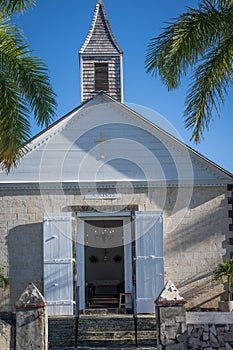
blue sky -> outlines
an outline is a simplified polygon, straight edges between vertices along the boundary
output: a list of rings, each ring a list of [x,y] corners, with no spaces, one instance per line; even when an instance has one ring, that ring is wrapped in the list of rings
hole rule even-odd
[[[205,133],[205,139],[198,146],[188,141],[192,133],[184,128],[183,117],[185,95],[188,84],[188,80],[183,81],[182,86],[177,90],[169,92],[161,82],[159,78],[153,78],[145,72],[144,64],[146,48],[151,38],[157,36],[170,20],[185,11],[186,6],[197,7],[198,0],[166,0],[160,1],[152,0],[136,1],[130,0],[103,0],[112,29],[117,40],[124,53],[124,94],[126,103],[141,105],[160,114],[166,120],[173,125],[184,142],[211,160],[233,173],[232,136],[232,119],[233,103],[231,90],[221,111],[221,118],[216,117],[209,131]],[[21,16],[14,19],[21,28],[30,43],[35,55],[40,56],[48,66],[51,83],[57,95],[58,108],[56,120],[60,118],[80,104],[80,84],[78,52],[82,45],[88,32],[97,0],[37,0],[37,6]],[[155,122],[161,123],[161,118],[157,118],[156,113],[151,119]],[[33,125],[32,134],[36,134],[39,130]]]

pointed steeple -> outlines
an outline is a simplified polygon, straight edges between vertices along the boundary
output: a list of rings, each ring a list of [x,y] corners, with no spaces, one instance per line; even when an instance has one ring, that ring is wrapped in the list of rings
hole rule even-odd
[[[80,57],[81,79],[81,99],[84,101],[94,96],[100,91],[104,91],[121,102],[123,102],[123,89],[122,66],[123,53],[116,40],[111,29],[107,16],[104,4],[102,0],[98,0],[93,17],[89,32],[85,41],[79,53]]]
[[[80,54],[96,53],[115,54],[113,53],[123,54],[123,53],[116,40],[111,29],[107,16],[104,4],[102,0],[99,0],[96,6],[91,25],[89,32],[84,44],[80,50]]]

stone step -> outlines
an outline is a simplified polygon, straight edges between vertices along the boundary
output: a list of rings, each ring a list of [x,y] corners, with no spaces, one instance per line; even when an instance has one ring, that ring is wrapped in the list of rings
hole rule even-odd
[[[103,332],[107,329],[114,328],[114,331],[121,331],[123,328],[131,331],[135,331],[135,326],[133,318],[127,319],[114,318],[108,319],[102,319],[98,318],[94,319],[83,319],[82,316],[79,320],[79,325],[78,327],[80,331],[95,331]],[[144,320],[137,319],[137,323],[138,331],[150,331],[156,329],[156,321],[148,319]],[[53,328],[59,326],[64,330],[68,330],[75,328],[75,318],[69,322],[63,321],[60,322],[56,321],[49,321],[49,328]]]
[[[91,347],[95,348],[102,347],[106,349],[111,348],[124,349],[128,347],[135,347],[135,333],[134,320],[132,315],[125,315],[99,316],[81,315],[79,320],[78,335],[78,341],[79,347]],[[55,317],[49,318],[49,349],[53,350],[66,348],[75,346],[75,317],[71,317]],[[138,346],[143,347],[155,348],[156,344],[156,321],[154,317],[139,317],[137,326],[138,334]]]
[[[78,342],[78,345],[81,347],[86,347],[91,348],[102,347],[106,349],[110,349],[115,348],[113,349],[118,349],[122,348],[122,349],[135,347],[135,341],[133,340],[126,340],[120,339],[122,340],[113,340],[93,341],[82,341]],[[156,341],[145,342],[147,343],[145,345],[144,343],[139,341],[138,343],[138,347],[153,347],[153,349],[156,345]]]
[[[95,341],[89,342],[91,341],[82,342],[78,342],[78,349],[86,348],[87,349],[92,348],[94,349],[99,348],[110,349],[114,348],[115,349],[122,349],[131,348],[129,349],[135,348],[135,341],[118,341],[118,342],[110,340],[106,340],[106,341],[99,342]],[[145,344],[138,342],[138,347],[136,347],[142,349],[140,348],[155,349],[156,347],[156,342],[151,342],[151,344],[148,344],[148,342]],[[67,345],[63,344],[51,347],[49,347],[49,350],[54,350],[61,349],[63,350],[67,348]],[[72,346],[68,346],[68,348],[72,349],[76,349],[74,345],[74,343]]]
[[[133,332],[121,331],[123,332],[116,332],[94,333],[88,333],[78,334],[78,343],[85,345],[85,344],[90,346],[93,342],[94,344],[98,343],[99,345],[107,342],[112,344],[114,342],[123,342],[124,344],[129,342],[135,344],[135,333]],[[51,345],[51,338],[49,343],[50,347],[59,346],[69,345],[70,346],[74,345],[75,341],[75,336],[72,334],[69,338],[62,336],[56,336],[52,338],[53,343]],[[140,331],[137,338],[139,343],[148,344],[155,343],[156,336],[154,332],[140,333]]]
[[[96,348],[86,347],[78,346],[77,348],[75,347],[71,347],[53,348],[53,350],[78,350],[76,349],[81,350],[106,350],[106,348],[100,348],[94,347]],[[149,347],[136,347],[138,348],[131,346],[133,347],[127,348],[121,348],[121,350],[157,350],[157,348],[151,346]]]
[[[109,327],[113,323],[115,327],[117,323],[120,327],[125,325],[128,326],[133,326],[134,328],[134,318],[131,316],[106,317],[99,317],[81,316],[79,320],[80,328],[82,325],[86,326],[95,327],[95,325],[106,327]],[[137,324],[139,327],[143,327],[145,329],[153,327],[156,328],[156,319],[151,317],[149,317],[139,318],[141,317],[137,318]]]
[[[92,316],[95,315],[95,316],[102,315],[108,315],[119,314],[122,312],[118,309],[120,308],[91,308],[83,310],[83,314],[84,316],[86,315],[90,316],[91,314]]]
[[[124,331],[116,331],[94,332],[89,331],[89,332],[86,331],[77,333],[80,340],[85,339],[95,340],[114,339],[123,339],[121,338],[128,339],[135,339],[135,332],[133,331],[133,332],[128,330]],[[141,340],[149,339],[153,337],[154,339],[156,336],[155,331],[143,331],[145,332],[139,331],[138,334],[138,339],[143,339]]]

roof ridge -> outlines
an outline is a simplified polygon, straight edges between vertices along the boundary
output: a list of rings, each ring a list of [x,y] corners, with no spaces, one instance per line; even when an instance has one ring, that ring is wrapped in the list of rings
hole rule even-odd
[[[103,1],[104,0],[98,0],[97,4],[96,5],[90,28],[88,34],[84,43],[79,52],[80,54],[85,53],[85,51],[94,33],[97,20],[101,14],[100,15],[100,10],[102,10],[104,23],[106,26],[106,34],[108,34],[110,38],[110,40],[112,44],[118,52],[119,54],[123,54],[123,52],[117,42],[110,26],[105,8]]]

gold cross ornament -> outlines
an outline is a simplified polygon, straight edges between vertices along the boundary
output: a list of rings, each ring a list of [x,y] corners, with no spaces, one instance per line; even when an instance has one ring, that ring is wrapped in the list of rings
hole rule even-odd
[[[102,132],[100,133],[100,137],[99,139],[95,139],[95,143],[96,142],[100,143],[100,153],[101,151],[100,157],[101,159],[105,159],[105,151],[104,144],[105,142],[109,142],[111,140],[104,137],[104,132]]]

